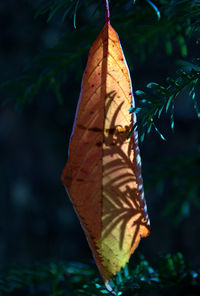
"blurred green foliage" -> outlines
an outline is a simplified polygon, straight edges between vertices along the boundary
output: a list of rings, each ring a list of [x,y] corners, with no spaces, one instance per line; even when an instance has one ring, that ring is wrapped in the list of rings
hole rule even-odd
[[[18,268],[13,268],[0,275],[0,295],[38,295],[47,295],[51,296],[66,295],[70,296],[74,295],[79,296],[111,295],[106,289],[102,281],[98,276],[96,268],[92,264],[61,262],[52,262],[44,264],[36,264],[30,267]],[[200,291],[200,272],[192,269],[190,264],[186,263],[181,253],[173,255],[169,254],[159,256],[153,266],[140,254],[136,267],[131,265],[118,273],[114,279],[111,279],[111,285],[118,296],[119,295],[129,296],[144,295],[199,295]]]
[[[183,57],[187,57],[187,41],[199,32],[200,16],[200,5],[199,1],[182,0],[180,1],[167,1],[163,0],[157,1],[156,5],[150,1],[129,1],[119,0],[111,2],[112,14],[111,19],[120,35],[124,35],[129,32],[127,43],[130,50],[144,59],[159,46],[161,41],[166,49],[166,55],[172,54],[173,49],[177,44]],[[29,102],[38,94],[43,86],[53,90],[59,103],[63,103],[62,94],[60,90],[66,79],[68,70],[67,66],[73,63],[74,69],[79,62],[80,57],[87,52],[93,40],[100,30],[99,24],[94,28],[89,19],[88,22],[77,31],[68,32],[55,47],[46,50],[36,57],[33,62],[23,75],[16,80],[7,82],[1,86],[1,90],[5,91],[9,96],[2,102],[15,101],[18,107],[22,107],[24,103]],[[156,116],[160,117],[163,110],[171,111],[171,127],[174,128],[174,104],[177,97],[183,89],[187,88],[193,100],[198,117],[200,117],[200,109],[196,94],[196,88],[199,84],[199,59],[195,59],[194,63],[190,63],[190,69],[186,71],[183,66],[179,71],[176,78],[168,78],[166,87],[156,83],[148,83],[147,86],[151,91],[147,93],[142,91],[135,92],[141,97],[140,103],[142,107],[132,108],[131,111],[139,113],[139,125],[142,126],[141,133],[141,139],[143,140],[146,133],[150,133],[152,127],[164,138],[155,125],[154,118]],[[47,22],[51,21],[56,14],[59,13],[63,22],[67,16],[73,18],[74,27],[76,27],[76,17],[79,10],[92,7],[93,14],[99,10],[102,12],[101,21],[103,17],[103,1],[97,0],[86,0],[82,1],[70,0],[38,0],[38,9],[36,16],[44,14],[47,16]],[[159,19],[155,16],[154,10],[159,15]],[[129,29],[134,27],[134,31]]]
[[[145,65],[149,57],[154,55],[155,50],[160,51],[164,58],[177,52],[185,59],[179,63],[179,68],[174,76],[166,78],[165,85],[158,82],[148,82],[146,88],[136,91],[136,108],[132,108],[131,111],[137,113],[140,136],[142,141],[153,129],[165,140],[165,131],[161,130],[159,125],[162,118],[167,113],[172,130],[174,130],[174,121],[175,107],[178,99],[184,100],[183,91],[192,101],[198,118],[200,118],[199,90],[200,84],[200,56],[193,58],[188,57],[191,49],[189,45],[191,40],[199,42],[200,8],[200,1],[183,0],[171,1],[160,0],[156,1],[134,0],[110,0],[111,10],[111,22],[119,34],[124,37],[129,52],[141,60],[141,64]],[[68,30],[54,47],[45,49],[40,53],[17,79],[3,83],[0,90],[6,94],[1,104],[13,103],[19,109],[39,98],[41,92],[52,90],[59,104],[69,104],[63,100],[62,88],[70,78],[69,73],[72,68],[80,70],[80,61],[83,56],[87,55],[89,48],[103,26],[104,20],[104,9],[102,0],[84,0],[80,1],[72,0],[37,0],[36,17],[45,17],[48,22],[53,22],[54,18],[59,17],[61,22],[65,22],[68,18],[77,30]],[[108,293],[98,276],[96,271],[90,264],[54,262],[48,264],[39,264],[29,268],[12,269],[0,276],[0,295],[67,295],[103,295]],[[184,151],[179,152],[165,160],[163,156],[158,160],[153,159],[151,164],[144,170],[145,190],[149,195],[153,188],[159,188],[158,198],[165,194],[167,198],[163,204],[162,216],[173,217],[172,222],[177,226],[188,217],[194,208],[199,210],[200,150],[200,146],[196,145]],[[182,254],[163,256],[153,267],[143,258],[139,259],[137,267],[132,267],[117,275],[113,283],[117,291],[127,295],[198,295],[200,291],[200,278],[199,271],[195,272],[184,262]],[[88,18],[79,24],[79,12],[86,12]],[[129,64],[131,71],[133,66]],[[95,26],[93,19],[95,15]]]
[[[199,175],[200,153],[200,146],[193,146],[186,150],[182,151],[177,155],[164,160],[159,159],[155,161],[153,165],[149,165],[146,171],[144,171],[146,194],[152,188],[159,188],[158,196],[162,196],[166,190],[167,199],[163,207],[162,214],[166,217],[172,217],[172,222],[176,225],[180,225],[181,221],[189,216],[192,209],[196,209],[200,210],[199,189]]]

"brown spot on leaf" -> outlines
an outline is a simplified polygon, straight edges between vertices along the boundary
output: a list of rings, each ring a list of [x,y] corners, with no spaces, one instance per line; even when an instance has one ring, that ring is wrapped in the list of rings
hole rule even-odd
[[[89,131],[100,132],[104,131],[103,130],[97,127],[93,127],[95,128],[88,128]]]
[[[71,181],[72,179],[70,176],[66,175],[65,174],[64,179],[67,181]]]
[[[106,132],[111,135],[113,135],[116,129],[114,128],[109,128],[111,129],[106,129]]]
[[[102,132],[103,130],[97,127],[88,128],[82,125],[78,124],[77,125],[78,128],[90,131],[97,132]]]
[[[82,125],[78,124],[77,125],[78,128],[86,130],[87,128]]]
[[[102,147],[102,141],[101,143],[100,141],[96,143],[96,146],[100,147],[101,145]]]
[[[109,145],[114,146],[117,144],[115,142],[110,142],[112,143]]]

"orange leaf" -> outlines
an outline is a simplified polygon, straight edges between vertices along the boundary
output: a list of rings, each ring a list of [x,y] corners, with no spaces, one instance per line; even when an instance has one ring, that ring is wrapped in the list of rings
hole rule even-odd
[[[62,173],[62,180],[71,199],[86,235],[100,272],[105,281],[109,280],[112,275],[116,274],[129,260],[130,256],[137,247],[141,237],[149,235],[149,222],[144,197],[140,154],[138,144],[138,136],[136,130],[128,140],[127,137],[137,118],[128,111],[134,104],[130,76],[119,40],[118,35],[107,21],[105,26],[90,49],[87,66],[83,78],[82,87],[70,144],[68,161]]]

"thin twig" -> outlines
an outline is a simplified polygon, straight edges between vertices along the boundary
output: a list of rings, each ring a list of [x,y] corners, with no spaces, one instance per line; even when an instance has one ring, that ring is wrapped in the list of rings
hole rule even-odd
[[[108,24],[110,21],[110,13],[109,4],[109,0],[104,0],[105,9],[106,21]]]

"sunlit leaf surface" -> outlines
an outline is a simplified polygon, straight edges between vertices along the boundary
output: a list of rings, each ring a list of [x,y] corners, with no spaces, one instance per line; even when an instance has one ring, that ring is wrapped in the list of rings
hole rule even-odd
[[[131,255],[137,247],[141,237],[149,235],[149,222],[144,197],[140,153],[138,145],[138,136],[136,131],[128,138],[129,133],[136,120],[135,115],[131,114],[129,110],[134,104],[130,77],[118,36],[110,24],[106,23],[103,29],[90,49],[87,66],[83,77],[82,86],[77,112],[70,144],[68,161],[62,175],[62,180],[68,192],[86,234],[100,272],[104,280],[108,280],[128,262]]]

